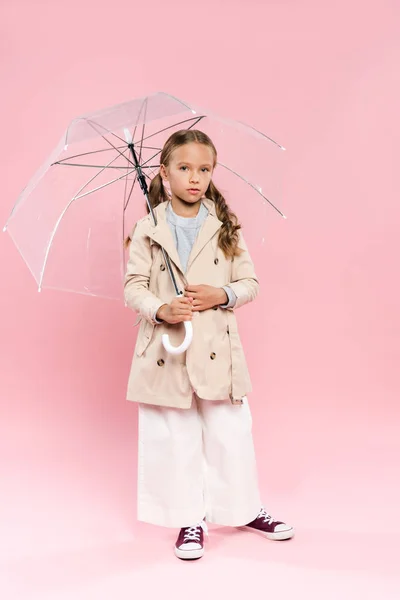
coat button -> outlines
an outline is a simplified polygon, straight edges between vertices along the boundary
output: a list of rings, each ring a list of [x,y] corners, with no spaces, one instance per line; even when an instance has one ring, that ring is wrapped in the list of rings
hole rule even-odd
[[[216,266],[219,262],[219,259],[217,258],[214,259],[214,263]]]
[[[163,359],[159,359],[157,362],[158,367],[159,366],[163,366],[164,365],[164,361]]]
[[[165,271],[165,266],[166,265],[162,264],[160,266],[161,271]]]
[[[210,359],[213,360],[214,360],[216,356],[215,352],[212,352],[210,355]]]

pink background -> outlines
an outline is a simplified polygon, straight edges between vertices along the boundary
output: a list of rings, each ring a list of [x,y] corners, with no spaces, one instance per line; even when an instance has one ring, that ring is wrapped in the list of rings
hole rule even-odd
[[[294,540],[279,544],[228,528],[214,527],[204,559],[186,566],[172,555],[176,532],[136,523],[136,407],[124,399],[134,339],[131,314],[122,304],[57,292],[37,293],[35,283],[6,233],[0,237],[1,284],[0,303],[0,460],[0,578],[3,598],[77,599],[169,595],[181,584],[192,599],[220,593],[240,599],[255,582],[277,598],[302,597],[332,599],[400,598],[399,540],[400,534],[399,431],[399,195],[398,191],[400,76],[399,3],[394,0],[320,2],[316,0],[226,2],[131,2],[2,0],[1,7],[1,131],[2,191],[0,220],[3,225],[18,194],[54,146],[72,117],[159,89],[259,128],[288,148],[285,190],[286,222],[272,212],[264,267],[258,269],[263,291],[251,310],[246,306],[241,316],[242,332],[255,388],[250,398],[261,485],[266,506],[276,516],[296,526]],[[253,339],[261,327],[265,341]]]

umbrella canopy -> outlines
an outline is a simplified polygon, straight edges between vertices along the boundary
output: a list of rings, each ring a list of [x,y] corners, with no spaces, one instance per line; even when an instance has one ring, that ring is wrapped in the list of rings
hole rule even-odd
[[[175,130],[197,128],[210,136],[218,151],[218,160],[213,179],[242,224],[252,253],[262,247],[266,226],[267,212],[271,207],[278,215],[285,216],[277,206],[281,199],[282,165],[283,147],[266,135],[243,123],[225,118],[194,106],[163,92],[153,94],[76,118],[72,121],[55,149],[29,182],[17,200],[4,229],[9,233],[40,288],[50,288],[122,300],[126,258],[123,241],[136,221],[147,213],[142,180],[148,184],[159,169],[159,156],[166,140]]]

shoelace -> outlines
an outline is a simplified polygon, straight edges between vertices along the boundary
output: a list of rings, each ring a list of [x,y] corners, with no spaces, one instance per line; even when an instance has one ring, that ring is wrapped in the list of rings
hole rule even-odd
[[[262,507],[259,514],[258,514],[257,518],[263,518],[265,523],[273,524],[272,523],[276,520],[265,510],[266,509]]]
[[[186,528],[186,530],[184,536],[184,542],[187,542],[191,540],[197,542],[201,541],[200,540],[200,533],[199,529],[202,529],[205,534],[208,535],[208,529],[206,524],[204,520],[203,521],[198,523],[194,526]]]

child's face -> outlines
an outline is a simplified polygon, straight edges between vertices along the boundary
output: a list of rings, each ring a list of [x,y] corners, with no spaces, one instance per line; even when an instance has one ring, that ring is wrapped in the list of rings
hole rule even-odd
[[[212,150],[206,145],[194,142],[191,142],[179,147],[173,151],[168,167],[161,165],[160,169],[161,175],[165,181],[168,181],[173,195],[186,203],[194,204],[200,200],[204,195],[208,187],[212,177],[214,156]],[[192,193],[189,190],[195,188],[199,191]]]

